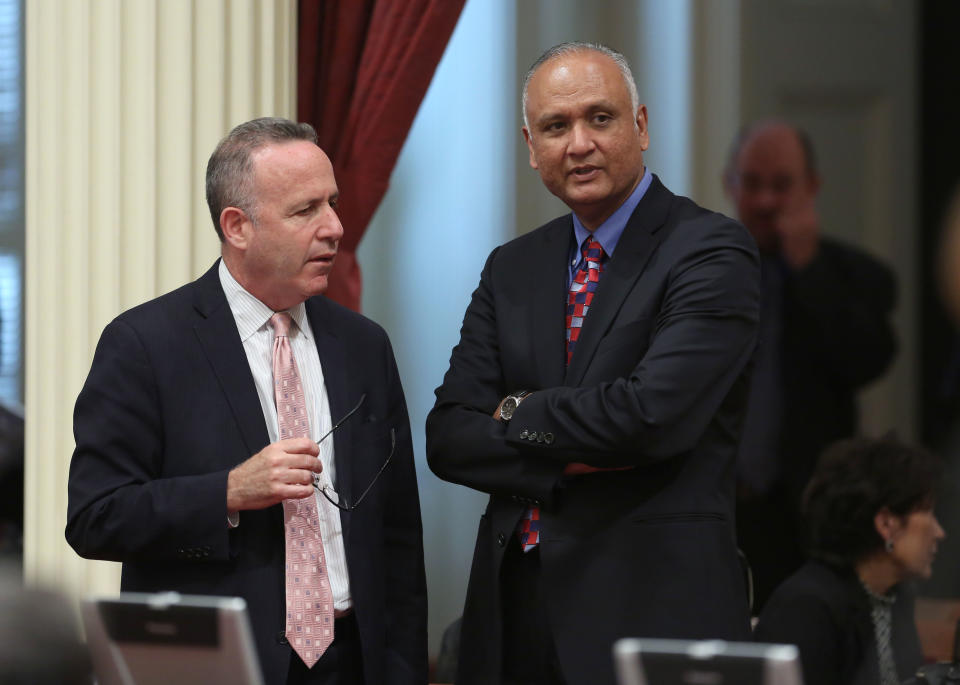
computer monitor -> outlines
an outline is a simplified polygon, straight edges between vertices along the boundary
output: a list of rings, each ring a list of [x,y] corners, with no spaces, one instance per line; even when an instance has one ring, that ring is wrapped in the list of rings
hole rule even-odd
[[[205,685],[220,682],[236,685],[264,685],[244,600],[237,598],[180,595],[176,593],[145,594],[127,593],[112,597],[91,597],[82,602],[82,617],[98,685]]]
[[[614,644],[614,658],[619,685],[803,685],[798,649],[792,645],[715,641],[697,641],[624,638]]]

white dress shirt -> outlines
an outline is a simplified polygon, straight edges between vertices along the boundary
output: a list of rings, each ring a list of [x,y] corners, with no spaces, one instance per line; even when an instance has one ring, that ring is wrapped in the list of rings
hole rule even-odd
[[[243,288],[235,279],[221,259],[219,267],[220,281],[233,314],[256,386],[271,444],[279,439],[278,420],[274,394],[273,371],[274,330],[268,322],[275,312]],[[315,442],[332,427],[329,403],[319,356],[304,304],[300,303],[288,311],[294,323],[289,332],[289,341],[302,380],[310,426],[310,435]],[[317,503],[324,554],[336,612],[345,611],[352,606],[340,514],[339,510],[318,493],[314,493]],[[333,434],[320,443],[320,457],[323,467],[320,477],[320,487],[336,483]]]

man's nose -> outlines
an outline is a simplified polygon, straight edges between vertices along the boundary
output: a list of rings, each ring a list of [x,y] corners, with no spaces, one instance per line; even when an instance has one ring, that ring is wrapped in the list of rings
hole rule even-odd
[[[781,202],[781,195],[771,187],[767,186],[763,186],[756,191],[754,195],[754,201],[756,205],[765,209],[775,209],[779,207]]]
[[[594,142],[592,134],[588,126],[584,123],[578,122],[572,126],[569,147],[570,154],[581,155],[590,152],[594,146]]]
[[[316,234],[319,239],[337,242],[343,237],[344,230],[337,213],[332,207],[328,207],[321,214],[317,225]]]

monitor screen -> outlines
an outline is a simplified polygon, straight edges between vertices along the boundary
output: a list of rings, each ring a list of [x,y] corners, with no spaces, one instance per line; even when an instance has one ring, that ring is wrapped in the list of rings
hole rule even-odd
[[[797,647],[791,645],[780,645],[717,641],[697,641],[646,639],[620,639],[614,646],[614,657],[619,685],[803,685]]]
[[[145,594],[125,593],[114,597],[87,598],[82,604],[82,616],[98,685],[204,685],[214,682],[227,682],[237,685],[263,685],[244,600],[236,598],[179,595],[175,593]]]

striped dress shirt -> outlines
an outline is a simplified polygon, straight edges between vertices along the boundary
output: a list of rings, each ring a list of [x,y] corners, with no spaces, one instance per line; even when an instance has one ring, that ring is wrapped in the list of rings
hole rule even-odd
[[[233,314],[256,386],[271,444],[279,439],[277,411],[275,402],[273,378],[273,356],[274,332],[268,321],[275,312],[243,288],[235,279],[221,259],[219,267],[220,281]],[[288,311],[294,323],[289,332],[289,340],[303,384],[310,425],[310,435],[315,442],[331,428],[332,422],[320,359],[311,327],[306,315],[304,303],[300,303]],[[317,503],[324,552],[336,612],[345,611],[352,606],[342,528],[339,510],[318,493],[314,493]],[[320,476],[320,486],[336,484],[336,472],[332,434],[320,444],[320,458],[324,468]],[[284,532],[279,528],[278,536]]]

